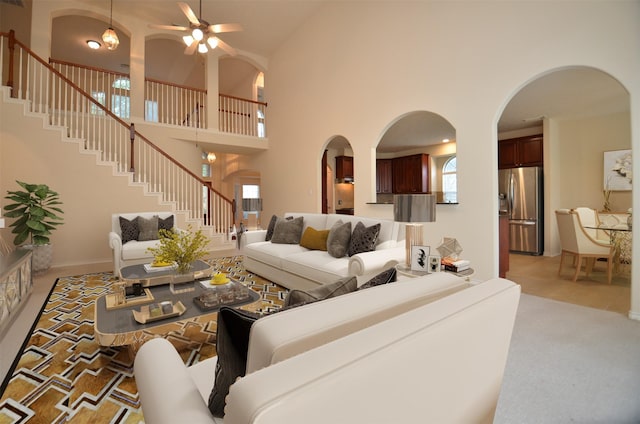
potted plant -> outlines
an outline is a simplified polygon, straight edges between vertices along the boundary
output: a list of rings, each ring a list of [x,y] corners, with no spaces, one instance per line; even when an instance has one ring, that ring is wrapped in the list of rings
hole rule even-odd
[[[206,248],[209,242],[206,236],[200,230],[193,232],[190,224],[186,231],[168,230],[163,229],[159,230],[159,247],[149,248],[147,250],[154,255],[154,262],[173,264],[175,270],[170,285],[170,290],[174,293],[191,290],[194,288],[177,287],[184,283],[190,283],[194,280],[191,268],[193,262],[206,256],[208,252]]]
[[[64,213],[58,206],[63,204],[59,199],[59,194],[44,184],[32,184],[16,181],[24,190],[14,191],[8,191],[5,198],[15,202],[5,205],[5,216],[11,218],[19,218],[10,224],[15,235],[13,242],[16,246],[22,245],[33,250],[32,268],[34,272],[46,271],[50,266],[52,258],[52,249],[49,236],[56,227],[62,224],[63,219],[59,215]]]

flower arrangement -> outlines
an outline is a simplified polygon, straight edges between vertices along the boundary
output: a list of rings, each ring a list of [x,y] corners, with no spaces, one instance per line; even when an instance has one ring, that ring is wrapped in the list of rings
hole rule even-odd
[[[154,255],[155,261],[175,264],[176,271],[180,273],[187,273],[191,267],[192,262],[202,258],[207,255],[206,247],[209,241],[200,230],[193,232],[190,224],[185,231],[165,230],[163,229],[159,230],[159,238],[160,246],[146,249]]]

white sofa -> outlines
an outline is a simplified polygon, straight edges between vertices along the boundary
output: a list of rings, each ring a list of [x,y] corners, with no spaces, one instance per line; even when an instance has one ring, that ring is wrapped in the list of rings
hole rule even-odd
[[[134,373],[146,424],[176,423],[273,424],[304,423],[491,423],[498,400],[521,288],[508,280],[496,279],[473,285],[448,273],[439,273],[354,292],[260,318],[251,327],[246,370],[246,375],[232,384],[226,402],[224,419],[214,418],[208,410],[207,401],[213,386],[217,356],[186,368],[180,356],[169,342],[161,338],[148,341],[138,351],[134,365]]]
[[[360,284],[378,273],[405,260],[404,226],[396,222],[389,220],[334,214],[296,213],[285,213],[284,217],[304,217],[303,233],[308,226],[318,230],[329,229],[339,220],[352,223],[352,231],[359,220],[367,227],[380,223],[381,227],[377,241],[375,251],[337,258],[333,257],[326,251],[310,250],[297,244],[277,244],[265,240],[267,230],[249,231],[242,236],[241,242],[245,269],[289,289],[308,289],[333,282],[340,278],[351,276],[357,276]]]
[[[146,250],[150,247],[157,247],[159,243],[158,240],[139,241],[133,240],[123,244],[119,218],[122,217],[130,221],[138,216],[146,218],[150,218],[156,215],[160,218],[165,219],[173,215],[174,218],[174,227],[176,218],[175,214],[171,212],[142,212],[140,213],[122,213],[112,214],[112,229],[109,235],[109,244],[112,249],[114,270],[114,275],[121,277],[120,271],[122,267],[138,264],[148,263],[153,260],[153,255]]]

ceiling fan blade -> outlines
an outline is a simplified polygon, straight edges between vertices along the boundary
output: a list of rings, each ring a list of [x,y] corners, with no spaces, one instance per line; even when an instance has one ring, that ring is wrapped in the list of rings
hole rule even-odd
[[[230,23],[226,24],[214,24],[209,26],[208,28],[210,32],[217,33],[234,32],[243,30],[241,24],[237,23]]]
[[[238,52],[232,47],[220,39],[216,37],[218,42],[217,47],[219,47],[227,53],[232,56],[235,56]]]
[[[169,30],[186,31],[190,29],[190,28],[182,26],[172,25],[161,25],[151,24],[150,23],[149,28],[158,29]]]
[[[196,50],[198,45],[198,41],[194,40],[190,45],[185,48],[184,53],[186,55],[192,55],[194,54]]]
[[[183,2],[178,2],[178,4],[182,11],[190,22],[195,25],[200,25],[200,21],[199,20],[188,4]]]

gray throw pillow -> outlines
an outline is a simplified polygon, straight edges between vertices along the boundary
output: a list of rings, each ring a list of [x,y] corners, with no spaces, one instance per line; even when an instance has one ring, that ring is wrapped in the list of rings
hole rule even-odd
[[[290,220],[284,219],[278,219],[275,225],[273,236],[271,240],[272,243],[283,244],[299,244],[302,233],[303,225],[303,217],[298,217]]]
[[[359,287],[358,290],[362,290],[368,288],[393,282],[395,282],[397,278],[397,272],[395,267],[391,267],[372,278],[364,284]]]
[[[224,417],[225,399],[229,392],[229,388],[238,378],[245,375],[250,331],[252,325],[260,316],[259,314],[230,307],[222,306],[219,311],[217,320],[216,349],[218,357],[215,372],[215,379],[214,386],[208,400],[208,406],[212,414],[217,417]]]
[[[272,238],[274,232],[275,226],[279,218],[275,215],[272,215],[271,219],[267,228],[267,231],[265,237],[265,241],[270,241]]]
[[[130,241],[134,240],[138,240],[139,231],[138,224],[138,217],[131,220],[127,220],[127,219],[119,216],[119,221],[121,229],[121,233],[122,243],[124,244]]]
[[[349,246],[351,235],[351,222],[343,223],[342,220],[338,220],[331,228],[327,240],[327,248],[328,252],[332,257],[339,258],[344,257]]]
[[[174,225],[174,216],[172,215],[168,217],[163,219],[158,217],[158,230],[164,229],[165,230],[169,231],[173,229]]]
[[[358,222],[355,227],[351,236],[347,256],[352,256],[356,254],[375,250],[376,242],[382,225],[379,223],[366,228],[362,222]]]
[[[287,295],[284,302],[284,307],[287,308],[295,306],[299,306],[317,301],[326,299],[355,291],[357,288],[357,280],[355,276],[351,277],[346,277],[333,283],[321,285],[315,288],[308,290],[301,290],[295,289],[290,291]]]
[[[154,216],[150,218],[138,217],[138,224],[139,230],[138,241],[143,241],[154,240],[158,239],[158,216]]]

